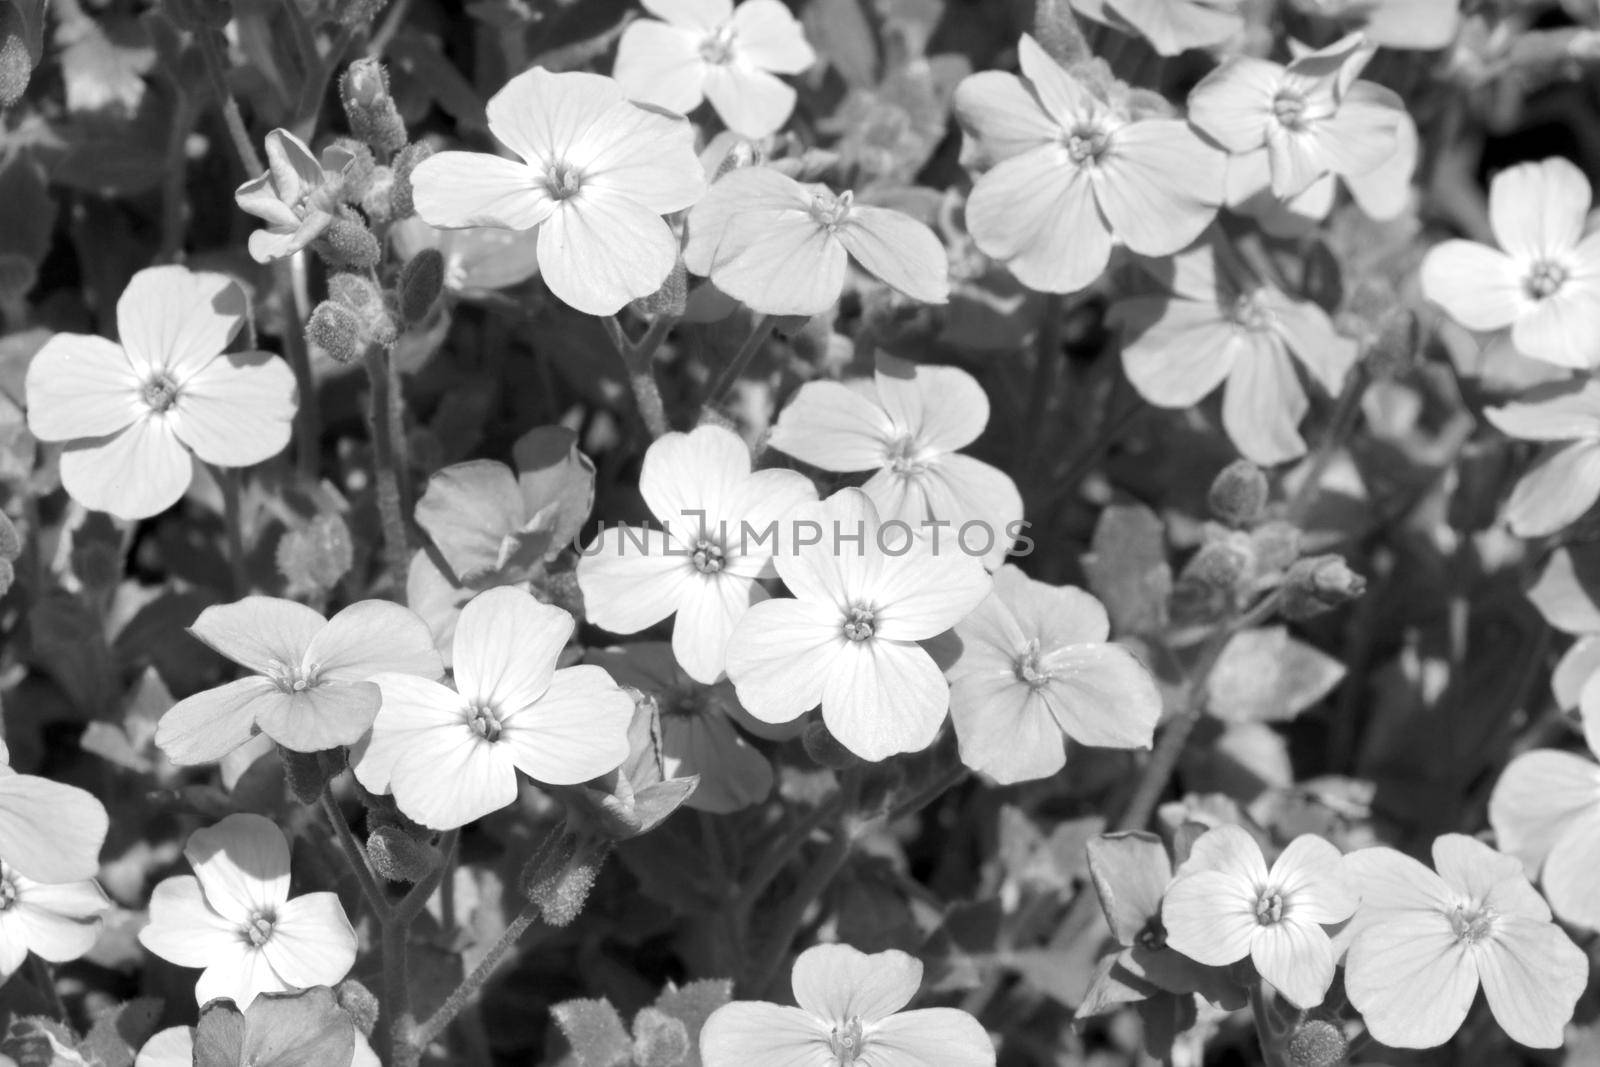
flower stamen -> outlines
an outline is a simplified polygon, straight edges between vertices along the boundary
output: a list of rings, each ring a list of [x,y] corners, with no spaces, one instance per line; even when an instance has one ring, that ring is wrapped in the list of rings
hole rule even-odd
[[[1255,911],[1258,923],[1264,926],[1273,925],[1282,921],[1285,909],[1285,902],[1282,894],[1274,889],[1262,893],[1258,898]]]
[[[503,731],[503,724],[495,710],[487,705],[475,703],[468,706],[466,720],[473,729],[488,742],[493,743],[499,739]]]
[[[1553,296],[1565,285],[1570,273],[1564,265],[1548,260],[1535,263],[1524,280],[1523,284],[1525,293],[1533,300],[1543,300]]]
[[[725,554],[721,546],[711,541],[702,539],[696,543],[691,559],[696,570],[702,574],[716,574],[721,572],[725,565]]]
[[[584,175],[575,168],[564,162],[558,161],[552,165],[546,177],[545,186],[547,193],[554,201],[564,201],[578,194],[581,190]]]
[[[704,62],[714,65],[724,65],[732,61],[736,34],[733,26],[727,22],[718,27],[701,41],[699,48],[699,55]]]
[[[829,1037],[829,1048],[840,1067],[849,1067],[856,1062],[863,1051],[865,1042],[862,1023],[858,1017],[852,1017],[842,1025],[833,1027]]]
[[[249,921],[241,931],[244,940],[254,947],[260,948],[270,939],[274,931],[276,918],[274,914],[267,912],[259,912],[252,915]]]
[[[1272,110],[1275,119],[1285,129],[1296,131],[1306,128],[1305,116],[1308,106],[1308,101],[1302,93],[1287,89],[1282,89],[1273,97]]]
[[[842,629],[844,636],[852,642],[861,642],[871,639],[874,633],[875,614],[872,609],[861,606],[853,606],[848,610]]]
[[[164,413],[175,405],[179,392],[179,386],[165,373],[157,373],[144,383],[141,393],[142,399],[152,411],[158,414]]]

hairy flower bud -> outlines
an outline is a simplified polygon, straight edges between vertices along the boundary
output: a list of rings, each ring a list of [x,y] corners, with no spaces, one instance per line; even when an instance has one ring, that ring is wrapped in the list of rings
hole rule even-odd
[[[411,175],[416,166],[433,154],[433,149],[421,141],[406,146],[400,150],[393,163],[393,183],[391,197],[391,219],[398,220],[409,217],[415,213]]]
[[[633,1020],[633,1062],[639,1067],[678,1067],[687,1060],[691,1046],[687,1029],[682,1021],[654,1007],[647,1007],[640,1010]]]
[[[734,170],[751,166],[761,162],[762,153],[756,143],[745,140],[738,140],[728,151],[719,163],[713,175],[713,181]]]
[[[1032,34],[1044,50],[1061,65],[1069,68],[1090,58],[1091,52],[1069,0],[1037,0],[1034,7]]]
[[[314,752],[297,752],[279,746],[278,752],[285,771],[286,780],[292,794],[303,804],[314,804],[319,800],[327,784],[347,767],[347,755],[343,748]]]
[[[328,280],[329,300],[354,313],[359,321],[363,346],[368,343],[386,347],[392,345],[397,338],[398,328],[388,299],[380,288],[366,276],[349,272],[332,275]]]
[[[582,910],[611,846],[611,841],[589,834],[575,834],[564,827],[553,832],[540,845],[523,869],[519,882],[523,895],[538,907],[545,922],[558,927],[570,924]]]
[[[1329,1021],[1320,1019],[1310,1019],[1298,1026],[1289,1039],[1287,1049],[1289,1063],[1294,1067],[1337,1067],[1348,1062],[1349,1045],[1339,1027]]]
[[[341,209],[341,214],[332,220],[313,246],[335,270],[369,270],[376,267],[381,257],[381,250],[376,238],[362,221],[346,209]]]
[[[330,147],[349,154],[350,161],[343,171],[343,181],[340,193],[345,202],[358,205],[370,189],[377,164],[372,151],[361,141],[347,136],[334,139]]]
[[[335,998],[339,1004],[351,1018],[358,1031],[368,1037],[372,1035],[380,1014],[380,1002],[374,993],[358,980],[351,978],[347,978],[334,988]]]
[[[375,872],[387,881],[414,884],[423,880],[443,862],[443,857],[438,848],[427,842],[419,840],[395,826],[377,826],[369,835],[367,842],[368,855]]]
[[[1418,363],[1422,347],[1420,327],[1416,314],[1410,308],[1398,307],[1383,317],[1373,338],[1363,354],[1363,361],[1367,372],[1377,379],[1393,379],[1405,373]]]
[[[1300,559],[1289,570],[1285,580],[1282,594],[1281,613],[1286,619],[1299,620],[1310,618],[1352,601],[1365,592],[1365,578],[1350,569],[1343,557],[1333,553]]]
[[[1284,570],[1291,566],[1300,556],[1302,535],[1300,530],[1290,523],[1279,521],[1268,521],[1254,528],[1248,535],[1255,555],[1258,574],[1268,574]]]
[[[34,65],[34,61],[28,50],[22,16],[8,3],[0,3],[0,109],[10,108],[21,99],[29,83]]]
[[[394,171],[388,166],[376,166],[358,205],[370,222],[377,224],[386,222],[390,219],[393,209]]]
[[[1269,488],[1267,480],[1260,468],[1246,460],[1241,459],[1229,464],[1216,476],[1208,492],[1208,504],[1213,514],[1219,521],[1236,528],[1247,526],[1258,520],[1268,500]]]
[[[659,290],[655,293],[632,302],[631,307],[641,315],[649,318],[668,317],[675,319],[683,315],[686,307],[688,286],[686,269],[681,258],[676,263]]]
[[[424,248],[405,264],[400,273],[397,286],[401,319],[406,326],[415,326],[425,321],[443,290],[445,271],[443,254],[436,248]]]
[[[353,134],[376,151],[387,155],[404,147],[407,141],[407,131],[389,90],[387,69],[376,59],[362,58],[350,64],[340,82],[341,100]]]
[[[330,300],[317,304],[307,322],[306,333],[308,344],[326,352],[330,358],[342,364],[349,364],[361,359],[365,346],[362,317],[343,305]]]
[[[802,744],[809,756],[820,765],[833,770],[841,770],[857,764],[861,761],[832,735],[820,720],[813,720],[807,724],[801,735]]]

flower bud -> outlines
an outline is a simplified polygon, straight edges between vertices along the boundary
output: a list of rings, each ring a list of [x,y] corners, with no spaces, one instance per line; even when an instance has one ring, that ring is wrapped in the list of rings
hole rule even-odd
[[[390,217],[394,220],[403,219],[415,214],[411,176],[414,169],[419,163],[433,154],[433,149],[421,141],[405,146],[394,159]]]
[[[691,1046],[687,1029],[682,1021],[654,1007],[646,1007],[638,1012],[633,1021],[633,1063],[639,1067],[678,1067],[687,1060]]]
[[[1258,467],[1246,460],[1241,459],[1229,464],[1216,476],[1208,492],[1208,504],[1213,515],[1220,521],[1232,527],[1239,528],[1250,525],[1259,519],[1268,499],[1269,487],[1265,474]]]
[[[833,770],[842,770],[857,764],[861,761],[834,737],[821,720],[813,720],[807,724],[801,735],[802,743],[808,755],[820,765]]]
[[[374,282],[362,275],[348,272],[333,275],[328,281],[329,299],[355,313],[360,324],[362,343],[376,344],[382,347],[389,347],[396,341],[398,330],[390,304],[383,291]]]
[[[340,270],[369,270],[376,267],[381,257],[381,250],[376,238],[362,221],[344,208],[342,213],[331,221],[314,246],[333,269]]]
[[[353,134],[375,151],[387,154],[395,152],[405,146],[408,138],[407,131],[389,90],[387,71],[377,59],[363,58],[351,63],[341,80],[340,87],[341,100]]]
[[[350,28],[357,28],[372,22],[388,0],[339,0],[330,5],[332,17],[341,25]]]
[[[581,911],[611,848],[611,841],[590,834],[578,835],[563,827],[549,835],[524,867],[519,881],[523,895],[538,907],[545,922],[556,927],[569,925]]]
[[[759,163],[761,158],[759,147],[753,142],[741,139],[732,146],[719,163],[712,177],[713,182],[732,170],[745,168]]]
[[[1292,1067],[1337,1067],[1348,1062],[1349,1045],[1342,1031],[1334,1024],[1324,1019],[1310,1019],[1298,1026],[1290,1037],[1287,1047],[1288,1060]]]
[[[333,141],[330,147],[349,154],[350,159],[341,172],[343,179],[339,193],[347,203],[359,204],[370,189],[377,164],[372,151],[361,141],[348,137],[340,137]]]
[[[365,1036],[371,1037],[380,1014],[380,1001],[362,982],[352,978],[347,978],[336,986],[334,991],[337,1002],[350,1016],[357,1030]]]
[[[10,518],[0,511],[0,558],[11,562],[19,557],[23,546],[19,532]]]
[[[1258,574],[1269,574],[1286,570],[1300,557],[1302,535],[1300,530],[1292,524],[1280,521],[1269,521],[1258,526],[1248,534],[1255,555]]]
[[[1034,9],[1032,34],[1046,52],[1064,67],[1070,67],[1090,58],[1091,52],[1069,0],[1037,0]]]
[[[686,309],[688,286],[686,269],[681,258],[676,263],[661,287],[655,293],[632,302],[633,309],[642,316],[653,318],[665,316],[675,319],[681,317]]]
[[[302,804],[316,804],[328,783],[345,769],[347,762],[345,749],[341,748],[309,753],[292,751],[279,745],[278,750],[290,791]]]
[[[376,224],[386,222],[390,219],[393,208],[393,197],[394,175],[393,170],[386,166],[375,166],[365,192],[360,199],[358,205],[369,221]]]
[[[307,321],[306,332],[308,344],[321,349],[337,362],[348,365],[362,358],[365,347],[362,319],[348,308],[330,300],[318,304]]]
[[[1300,559],[1288,571],[1282,591],[1281,613],[1286,619],[1301,620],[1313,617],[1352,601],[1365,592],[1365,578],[1350,569],[1343,558],[1336,553]]]
[[[584,600],[575,569],[547,569],[543,589],[543,599],[554,606],[566,611],[581,623],[586,619]]]
[[[162,9],[172,23],[183,30],[197,33],[224,29],[233,18],[232,0],[163,0]]]
[[[402,322],[409,327],[424,322],[443,290],[445,269],[442,252],[435,248],[424,248],[405,264],[400,273],[397,288]]]
[[[378,826],[368,835],[367,852],[374,871],[387,881],[414,884],[421,881],[438,868],[444,859],[439,849],[431,844],[417,839],[395,826]]]
[[[10,108],[21,99],[29,83],[34,63],[27,46],[22,16],[8,3],[0,3],[0,110]]]

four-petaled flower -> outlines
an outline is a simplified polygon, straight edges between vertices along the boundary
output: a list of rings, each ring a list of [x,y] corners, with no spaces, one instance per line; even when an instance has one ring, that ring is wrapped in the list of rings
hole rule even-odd
[[[1264,149],[1267,155],[1272,193],[1283,200],[1296,196],[1326,175],[1359,176],[1377,168],[1395,155],[1402,103],[1390,89],[1357,78],[1377,49],[1357,32],[1316,51],[1305,51],[1286,66],[1248,56],[1235,56],[1222,63],[1195,87],[1188,99],[1190,121],[1233,154]]]
[[[995,573],[993,592],[955,628],[963,646],[959,660],[946,671],[951,687],[951,713],[963,763],[1005,784],[1046,777],[1062,769],[1066,758],[1064,736],[1090,746],[1125,748],[1148,747],[1161,712],[1161,696],[1149,671],[1126,648],[1108,643],[1109,623],[1104,607],[1091,594],[1072,587],[1057,588],[1032,579],[1009,563]]]
[[[1090,286],[1105,270],[1115,241],[1143,255],[1169,255],[1190,244],[1214,218],[1224,195],[1226,156],[1180,120],[1136,116],[1124,101],[1101,98],[1088,84],[1062,68],[1031,36],[1024,35],[1018,47],[1023,79],[1007,73],[987,70],[964,79],[955,93],[955,109],[981,156],[995,164],[977,180],[966,208],[967,225],[979,250],[1004,262],[1024,285],[1045,292],[1071,292]]]
[[[463,608],[453,642],[454,689],[428,678],[396,673],[375,676],[384,698],[368,745],[354,765],[356,777],[368,791],[393,794],[401,812],[431,829],[453,829],[511,804],[517,797],[517,771],[547,785],[573,785],[608,773],[629,757],[628,730],[633,718],[634,701],[600,666],[582,665],[556,670],[556,663],[575,626],[570,613],[540,602],[524,590],[502,586],[480,594]]]
[[[1589,974],[1588,958],[1552,920],[1549,907],[1527,879],[1521,862],[1469,837],[1451,833],[1435,839],[1432,850],[1436,871],[1390,848],[1361,849],[1345,857],[1351,879],[1362,888],[1362,905],[1350,932],[1344,979],[1345,991],[1375,1040],[1396,1048],[1430,1048],[1447,1042],[1463,1024],[1481,983],[1491,1012],[1510,1038],[1530,1047],[1558,1049]]]
[[[1257,841],[1241,827],[1223,824],[1200,836],[1163,899],[1162,916],[1170,946],[1206,966],[1225,966],[1249,957],[1260,975],[1294,1006],[1307,1010],[1321,1003],[1335,975],[1335,958],[1326,927],[1343,923],[1357,910],[1357,895],[1343,868],[1344,857],[1331,843],[1310,833],[1296,837],[1268,869]]]
[[[83,506],[132,520],[158,514],[181,498],[190,483],[194,457],[221,467],[247,467],[276,455],[288,442],[296,404],[294,375],[284,361],[266,352],[224,353],[247,316],[245,295],[236,282],[220,274],[192,272],[178,265],[148,268],[134,275],[116,305],[120,345],[96,336],[65,333],[52,336],[29,363],[25,381],[29,429],[41,440],[67,443],[60,462],[62,485]]]
[[[679,241],[662,216],[688,208],[705,191],[705,173],[694,151],[692,127],[686,121],[630,103],[614,80],[583,72],[554,73],[537,67],[515,77],[488,101],[489,130],[520,159],[512,160],[486,153],[448,151],[431,156],[416,167],[412,177],[416,213],[437,228],[494,226],[516,230],[538,227],[537,258],[542,276],[556,296],[579,311],[610,316],[628,302],[657,292],[677,262]]]
[[[692,678],[708,685],[722,676],[728,638],[749,606],[768,598],[756,579],[775,576],[771,558],[789,542],[780,520],[797,505],[816,500],[815,488],[802,474],[786,470],[751,471],[750,450],[736,434],[719,426],[702,426],[687,434],[672,432],[655,441],[646,452],[639,480],[640,492],[662,529],[611,526],[585,549],[576,571],[589,622],[618,634],[636,633],[677,613],[671,645],[679,663]]]
[[[684,262],[689,271],[709,278],[717,287],[755,311],[775,315],[816,315],[836,303],[843,289],[848,261],[852,256],[865,270],[898,292],[923,303],[944,304],[949,294],[945,248],[929,227],[898,211],[856,202],[851,191],[835,194],[822,185],[805,185],[773,168],[755,166],[732,170],[715,182],[689,213]]]
[[[317,892],[289,898],[290,856],[284,832],[267,819],[255,814],[233,814],[190,835],[184,853],[195,873],[167,878],[156,886],[150,902],[150,923],[139,932],[140,944],[156,955],[180,966],[204,969],[196,985],[196,1000],[202,1006],[215,998],[230,998],[243,1010],[261,993],[281,992],[339,983],[356,960],[356,935],[335,892]]]
[[[940,541],[982,558],[987,567],[999,566],[1022,527],[1023,503],[1015,482],[1001,470],[956,451],[977,439],[987,425],[990,411],[987,394],[972,375],[958,368],[913,364],[893,356],[879,355],[873,381],[806,383],[783,410],[768,444],[820,469],[838,472],[876,471],[863,487],[885,522],[904,524],[919,536],[927,535],[937,551]]]
[[[730,130],[744,138],[759,139],[776,132],[788,119],[797,97],[794,90],[775,75],[800,73],[815,64],[816,56],[799,23],[780,0],[747,0],[735,7],[732,0],[642,0],[643,6],[658,19],[639,19],[629,23],[620,40],[612,74],[631,98],[685,114],[707,99]]]
[[[968,1013],[951,1007],[901,1011],[921,987],[922,962],[896,949],[868,955],[846,944],[823,944],[809,948],[796,959],[791,977],[797,1008],[766,1002],[734,1002],[720,1007],[706,1020],[700,1038],[700,1055],[705,1067],[745,1067],[752,1064],[859,1067],[991,1067],[996,1061],[995,1047],[980,1023]]]
[[[325,148],[319,160],[301,139],[283,129],[274,130],[266,136],[267,173],[240,186],[234,195],[240,209],[267,222],[266,228],[252,232],[248,240],[248,251],[257,262],[265,263],[299,252],[322,234],[333,221],[345,191],[343,182],[355,157],[346,149],[335,145]]]
[[[1488,331],[1509,328],[1514,347],[1524,355],[1564,367],[1587,368],[1600,365],[1600,230],[1585,232],[1593,192],[1582,171],[1565,159],[1555,158],[1510,167],[1496,175],[1490,185],[1489,222],[1500,249],[1461,239],[1449,240],[1430,250],[1421,267],[1422,292],[1468,330]]]
[[[0,862],[0,983],[6,980],[22,966],[29,952],[48,962],[62,963],[79,958],[92,948],[100,933],[103,913],[110,909],[110,901],[95,881],[87,879],[61,883],[45,883],[26,877],[8,863]]]
[[[769,600],[751,607],[728,642],[727,671],[745,708],[756,718],[769,723],[789,722],[820,703],[823,721],[836,739],[862,759],[877,761],[898,753],[920,750],[932,742],[948,713],[949,688],[933,658],[918,642],[936,637],[968,614],[988,593],[992,582],[977,560],[949,547],[938,554],[918,540],[882,524],[870,497],[856,489],[844,489],[822,502],[797,508],[789,517],[795,531],[804,526],[817,532],[816,542],[796,538],[793,550],[774,557],[778,572],[795,598]]]
[[[444,669],[426,624],[408,609],[388,601],[366,600],[351,605],[328,620],[310,607],[278,598],[251,596],[234,603],[205,609],[189,631],[216,651],[253,672],[251,676],[190,696],[170,709],[159,721],[155,741],[175,764],[197,764],[218,760],[260,733],[296,752],[315,752],[356,743],[372,725],[382,699],[372,677],[381,672],[406,672],[437,679]]]

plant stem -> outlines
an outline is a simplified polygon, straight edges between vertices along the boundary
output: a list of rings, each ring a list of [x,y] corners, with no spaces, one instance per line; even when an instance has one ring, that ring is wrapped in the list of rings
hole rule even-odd
[[[415,1067],[420,1062],[422,1043],[417,1041],[415,1020],[410,1003],[409,974],[409,945],[410,923],[389,922],[384,925],[382,937],[383,987],[382,1013],[386,1023],[384,1030],[392,1067]]]
[[[653,368],[653,356],[674,321],[666,316],[657,317],[637,346],[631,342],[615,316],[602,318],[602,324],[623,362],[642,422],[652,439],[659,438],[670,430],[663,401]]]
[[[399,410],[387,354],[381,347],[374,345],[368,348],[366,362],[369,380],[369,418],[372,443],[376,498],[383,532],[385,560],[395,594],[402,595],[405,588],[409,551],[406,522],[403,509],[401,483],[402,476],[400,444],[396,439],[396,424]]]
[[[224,521],[228,546],[228,559],[234,598],[241,598],[248,594],[251,585],[246,558],[242,522],[241,489],[242,474],[237,468],[212,467],[212,471],[222,494],[224,509]]]
[[[440,1007],[413,1030],[411,1041],[418,1055],[458,1016],[472,997],[477,993],[522,935],[540,916],[540,908],[532,902],[527,902],[474,969],[450,995]]]
[[[836,816],[843,803],[843,793],[836,793],[833,797],[818,804],[795,823],[763,854],[743,881],[734,904],[735,908],[747,912],[767,887],[801,849],[819,827]]]
[[[1297,525],[1303,522],[1320,491],[1322,480],[1337,451],[1353,427],[1360,411],[1362,399],[1372,378],[1364,364],[1358,362],[1348,373],[1341,389],[1329,424],[1307,469],[1304,479],[1286,508],[1285,521]]]
[[[237,102],[226,82],[226,65],[217,42],[220,36],[219,31],[203,30],[195,35],[209,77],[218,99],[223,119],[238,158],[248,178],[264,173],[265,167],[246,126]]]
[[[296,470],[306,480],[314,480],[320,469],[320,400],[312,371],[304,330],[307,317],[304,280],[305,253],[301,252],[273,263],[277,281],[287,300],[289,322],[281,338],[282,347],[295,377],[298,396],[294,422]]]
[[[707,393],[703,408],[706,412],[716,408],[748,366],[756,353],[771,333],[776,323],[776,316],[764,315],[756,321],[751,331],[733,358],[716,379]]]
[[[409,926],[425,907],[452,868],[460,830],[452,829],[442,836],[439,846],[442,858],[440,864],[421,881],[415,884],[394,908],[391,921]]]
[[[368,862],[364,849],[356,839],[343,812],[333,794],[330,786],[325,786],[321,799],[321,805],[355,874],[363,896],[376,919],[382,924],[387,925],[392,914],[392,909]]]
[[[30,953],[27,958],[27,966],[33,973],[33,979],[40,992],[50,1004],[53,1015],[58,1021],[71,1025],[68,1010],[57,986],[53,972],[49,963],[37,955]]]
[[[1034,340],[1033,381],[1024,422],[1022,440],[1024,481],[1031,481],[1042,459],[1043,428],[1054,390],[1061,357],[1061,331],[1064,303],[1061,294],[1046,294]]]

